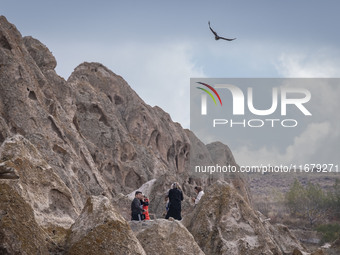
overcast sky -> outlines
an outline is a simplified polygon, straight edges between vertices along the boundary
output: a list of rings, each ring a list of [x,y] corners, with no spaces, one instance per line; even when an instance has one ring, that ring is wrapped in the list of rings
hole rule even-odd
[[[274,1],[270,0],[198,1],[80,1],[51,1],[41,0],[29,1],[1,0],[0,13],[17,26],[22,35],[31,35],[47,45],[57,59],[57,73],[66,79],[77,65],[85,61],[100,62],[117,74],[122,76],[147,104],[159,106],[169,113],[174,121],[180,122],[185,129],[190,127],[189,100],[190,77],[248,78],[259,77],[340,77],[340,34],[338,30],[340,22],[340,2],[336,0],[296,0]],[[251,152],[255,159],[272,157],[273,150],[259,144],[256,150],[262,152],[261,156],[243,146],[231,145],[237,159],[246,161],[245,156]],[[221,36],[238,38],[234,42],[215,41],[208,27],[209,19],[212,26]],[[284,161],[290,147],[278,150],[286,152],[280,159]],[[319,131],[314,125],[304,132]],[[338,120],[338,112],[328,113]],[[324,86],[325,94],[333,94]],[[333,134],[333,126],[329,126],[329,132]],[[335,144],[335,149],[339,150],[339,144]],[[294,141],[289,145],[294,146]]]

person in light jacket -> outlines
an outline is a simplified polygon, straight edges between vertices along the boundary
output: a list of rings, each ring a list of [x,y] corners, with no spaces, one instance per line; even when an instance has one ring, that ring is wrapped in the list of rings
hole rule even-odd
[[[194,202],[195,206],[196,206],[204,194],[204,192],[202,188],[203,187],[198,186],[197,185],[194,189],[197,195],[195,198],[193,196],[192,201]]]

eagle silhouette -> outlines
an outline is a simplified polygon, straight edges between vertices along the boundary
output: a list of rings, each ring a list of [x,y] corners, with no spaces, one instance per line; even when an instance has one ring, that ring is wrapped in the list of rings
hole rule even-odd
[[[218,34],[212,29],[210,25],[210,21],[208,21],[209,27],[212,32],[215,36],[215,40],[224,39],[222,40],[232,41],[236,39],[236,38],[231,39],[223,37],[218,36]]]

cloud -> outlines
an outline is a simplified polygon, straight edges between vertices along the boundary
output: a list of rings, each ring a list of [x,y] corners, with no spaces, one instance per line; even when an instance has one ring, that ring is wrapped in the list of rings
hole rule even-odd
[[[318,151],[326,149],[324,142],[327,138],[327,137],[331,136],[331,124],[328,122],[324,122],[322,123],[313,123],[309,124],[303,133],[299,136],[294,138],[294,144],[289,146],[288,147],[284,156],[284,159],[288,159],[288,163],[298,164],[313,163],[323,163],[321,162],[314,162],[320,160],[318,156]]]
[[[340,66],[339,57],[340,53],[339,50],[333,49],[320,49],[319,51],[310,54],[304,53],[282,53],[279,57],[278,61],[276,64],[276,68],[279,74],[280,74],[284,77],[301,78],[322,78],[339,77],[340,73],[339,64]]]
[[[320,157],[319,151],[325,149],[323,142],[331,135],[331,124],[327,121],[322,123],[315,123],[309,124],[305,130],[298,136],[294,138],[294,143],[286,148],[284,153],[279,152],[278,148],[271,148],[263,147],[258,150],[250,150],[249,147],[244,146],[233,151],[236,159],[238,163],[242,165],[259,165],[263,164],[280,165],[296,164],[296,165],[316,163],[325,163]]]
[[[312,98],[307,108],[312,112],[313,116],[311,120],[300,134],[294,137],[292,144],[288,145],[284,150],[279,149],[279,145],[272,147],[263,146],[259,149],[253,150],[248,146],[237,147],[233,151],[236,159],[239,164],[247,165],[275,164],[273,165],[288,164],[308,164],[312,163],[331,164],[340,164],[339,158],[340,142],[340,117],[336,110],[340,108],[340,102],[339,98],[340,92],[339,80],[314,79],[306,80],[308,83],[308,90],[311,92]],[[278,60],[277,65],[278,72],[286,77],[306,78],[325,77],[339,77],[340,72],[338,60],[336,58],[336,54],[331,54],[327,51],[321,51],[313,55],[295,54],[282,54]],[[295,86],[292,84],[287,84],[284,86]]]

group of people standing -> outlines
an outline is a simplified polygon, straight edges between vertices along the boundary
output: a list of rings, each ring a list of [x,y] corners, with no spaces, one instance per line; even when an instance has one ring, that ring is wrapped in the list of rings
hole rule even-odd
[[[178,182],[172,184],[165,198],[167,202],[166,209],[167,210],[166,214],[165,219],[169,219],[171,217],[177,220],[182,220],[181,213],[181,203],[183,200],[183,193],[181,188]],[[143,195],[141,191],[135,191],[135,197],[132,202],[131,207],[131,219],[139,221],[146,220],[150,220],[148,209],[149,201],[147,197]],[[196,186],[194,189],[197,195],[191,198],[195,205],[196,206],[204,194],[202,187]]]

